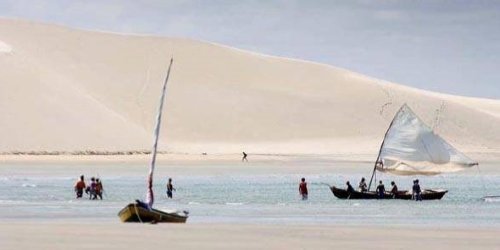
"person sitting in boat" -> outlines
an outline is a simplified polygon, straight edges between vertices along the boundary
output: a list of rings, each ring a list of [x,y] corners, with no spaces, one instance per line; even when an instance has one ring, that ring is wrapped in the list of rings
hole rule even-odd
[[[74,187],[75,193],[76,193],[76,197],[77,199],[82,198],[83,193],[84,189],[85,191],[86,185],[84,181],[84,175],[81,175],[79,180],[76,183]]]
[[[385,191],[385,187],[382,181],[380,180],[376,190],[378,195],[378,198],[383,198],[384,196]]]
[[[421,201],[422,200],[421,193],[421,189],[419,184],[419,180],[417,179],[413,181],[414,183],[412,189],[412,198],[417,201]]]
[[[347,188],[347,192],[350,194],[356,191],[354,189],[352,186],[349,181],[346,182]]]
[[[98,197],[102,200],[103,187],[102,183],[99,178],[96,178],[96,184],[95,188],[96,187],[95,191],[96,195],[96,199]]]
[[[308,196],[307,182],[306,184],[305,179],[306,178],[302,178],[300,183],[299,186],[299,194],[301,195],[302,199],[303,200],[307,200]]]
[[[394,181],[391,181],[391,187],[392,185],[391,193],[393,196],[394,197],[398,192],[398,188]]]
[[[172,199],[173,195],[173,191],[177,191],[176,190],[173,186],[172,182],[172,178],[170,178],[168,179],[167,188],[167,197],[171,199]]]
[[[367,190],[367,185],[364,177],[363,176],[359,184],[359,191],[362,192],[366,192]]]

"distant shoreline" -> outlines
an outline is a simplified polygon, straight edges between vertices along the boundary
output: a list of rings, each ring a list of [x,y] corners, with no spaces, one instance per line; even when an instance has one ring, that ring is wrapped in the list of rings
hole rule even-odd
[[[99,150],[77,150],[73,151],[18,151],[0,152],[0,164],[17,163],[53,163],[57,162],[62,163],[83,163],[81,162],[93,163],[140,162],[149,161],[151,157],[151,150],[145,150],[111,151]],[[316,154],[296,153],[282,154],[284,153],[257,153],[247,152],[250,162],[263,164],[284,162],[289,163],[296,162],[300,162],[308,164],[329,164],[339,162],[347,162],[372,163],[376,157],[375,153],[363,153],[359,152],[345,153]],[[208,163],[230,163],[241,162],[241,152],[232,153],[186,152],[158,151],[158,161],[183,164],[197,163],[201,164]],[[500,152],[468,152],[467,155],[480,163],[480,166],[495,164],[500,162]]]
[[[112,151],[90,150],[77,150],[75,151],[16,151],[4,152],[0,152],[0,155],[34,155],[32,156],[41,155],[147,155],[151,154],[151,150],[142,150],[120,151]],[[158,154],[166,154],[171,153],[166,151],[158,151]]]

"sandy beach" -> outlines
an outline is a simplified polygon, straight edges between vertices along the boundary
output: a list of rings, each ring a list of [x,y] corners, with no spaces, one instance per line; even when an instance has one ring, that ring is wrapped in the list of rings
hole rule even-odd
[[[133,224],[123,224],[116,222],[89,221],[69,222],[0,222],[0,239],[4,250],[19,249],[162,249],[168,248],[179,249],[323,249],[344,248],[369,249],[497,249],[500,244],[499,234],[500,229],[454,228],[418,228],[394,226],[384,226],[374,227],[333,225],[323,226],[297,225],[278,226],[274,225],[234,225],[212,224],[155,225]]]

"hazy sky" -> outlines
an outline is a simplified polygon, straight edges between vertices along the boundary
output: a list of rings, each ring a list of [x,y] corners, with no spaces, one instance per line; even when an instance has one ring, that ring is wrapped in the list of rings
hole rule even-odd
[[[447,93],[500,99],[500,74],[497,69],[500,65],[500,1],[420,0],[405,1],[399,0],[294,1],[229,1],[208,1],[124,0],[120,1],[106,0],[0,0],[0,16],[22,18],[62,24],[74,27],[132,33],[143,33],[206,40],[267,54],[317,61],[337,66],[378,78],[425,89]]]

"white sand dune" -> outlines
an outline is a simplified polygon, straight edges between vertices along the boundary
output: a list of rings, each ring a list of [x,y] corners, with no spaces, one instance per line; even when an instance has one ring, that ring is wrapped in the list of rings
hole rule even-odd
[[[376,153],[380,142],[393,115],[403,103],[407,103],[429,124],[448,141],[464,152],[500,152],[500,101],[445,95],[411,88],[363,76],[359,74],[327,65],[262,55],[209,43],[183,39],[113,34],[78,30],[52,25],[16,20],[0,19],[0,47],[10,49],[8,54],[0,54],[0,152],[39,150],[57,151],[84,150],[140,150],[150,148],[152,128],[160,91],[170,56],[174,55],[175,60],[169,85],[161,149],[179,152],[235,153],[243,150],[262,153],[346,153]]]

